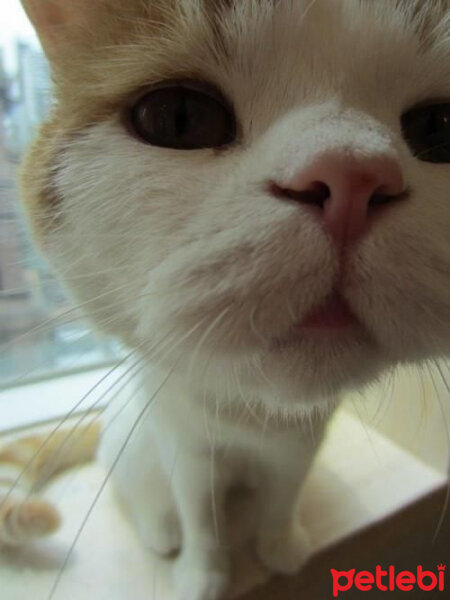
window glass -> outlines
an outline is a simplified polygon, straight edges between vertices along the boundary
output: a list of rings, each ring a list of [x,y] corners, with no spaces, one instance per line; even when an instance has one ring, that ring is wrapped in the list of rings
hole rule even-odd
[[[0,4],[0,387],[64,371],[95,366],[110,360],[120,352],[117,344],[109,339],[98,339],[91,332],[86,322],[80,318],[80,311],[73,312],[70,302],[43,259],[34,251],[25,222],[20,210],[17,186],[17,168],[40,123],[44,119],[52,104],[50,75],[47,62],[18,0],[9,0]]]

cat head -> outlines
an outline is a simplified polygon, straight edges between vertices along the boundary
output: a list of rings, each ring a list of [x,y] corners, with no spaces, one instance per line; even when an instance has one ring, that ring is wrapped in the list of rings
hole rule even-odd
[[[280,407],[312,405],[350,387],[361,386],[394,365],[450,355],[450,4],[447,0],[375,2],[371,0],[219,0],[113,0],[57,2],[53,0],[22,0],[37,29],[52,66],[56,102],[25,162],[22,179],[24,200],[37,239],[77,300],[83,302],[96,325],[170,368],[174,366],[192,382],[222,396],[240,394]]]

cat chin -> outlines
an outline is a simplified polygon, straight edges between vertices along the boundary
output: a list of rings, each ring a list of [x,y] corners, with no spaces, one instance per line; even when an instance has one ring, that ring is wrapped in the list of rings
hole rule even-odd
[[[305,337],[301,342],[283,347],[274,347],[265,351],[234,354],[217,352],[214,358],[206,352],[192,363],[192,353],[187,353],[177,364],[177,375],[185,390],[191,390],[192,394],[209,395],[225,402],[232,400],[263,406],[268,412],[297,417],[316,409],[323,410],[333,406],[342,393],[358,389],[373,381],[386,369],[393,366],[383,355],[373,341],[359,330],[358,334],[339,339],[328,339],[315,336]],[[159,363],[166,370],[173,367],[173,359]]]
[[[382,357],[374,346],[359,344],[321,344],[307,344],[299,351],[292,350],[265,357],[262,363],[262,369],[266,374],[267,379],[273,383],[273,389],[264,385],[259,386],[261,395],[269,402],[278,402],[291,405],[295,404],[318,405],[332,401],[343,393],[359,389],[376,379],[381,373],[392,365]]]

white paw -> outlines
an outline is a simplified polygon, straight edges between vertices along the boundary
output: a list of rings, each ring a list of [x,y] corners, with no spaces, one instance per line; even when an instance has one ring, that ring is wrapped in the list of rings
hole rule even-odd
[[[296,574],[308,559],[310,554],[310,545],[309,536],[305,529],[297,522],[293,527],[286,531],[263,533],[260,536],[257,549],[259,557],[265,566],[278,573],[289,574]]]
[[[177,600],[219,600],[223,599],[227,590],[229,582],[229,575],[227,561],[223,559],[209,561],[201,560],[197,557],[193,557],[188,554],[180,557],[175,566],[174,579]]]
[[[139,528],[141,536],[145,546],[155,552],[163,556],[167,556],[175,554],[181,549],[182,541],[182,536],[181,529],[178,517],[176,513],[171,511],[160,517],[158,521],[150,523],[147,522]]]

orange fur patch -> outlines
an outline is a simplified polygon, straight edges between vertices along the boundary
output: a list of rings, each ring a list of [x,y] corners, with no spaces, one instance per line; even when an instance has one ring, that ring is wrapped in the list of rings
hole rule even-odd
[[[116,0],[103,0],[86,6],[85,21],[81,24],[77,22],[58,25],[56,33],[53,25],[39,32],[51,64],[56,104],[47,122],[42,127],[23,164],[20,177],[22,196],[32,229],[40,242],[44,242],[46,235],[59,221],[58,207],[60,203],[52,183],[58,155],[74,135],[91,124],[100,122],[115,115],[120,119],[120,111],[129,96],[138,90],[166,78],[185,78],[201,76],[201,68],[184,67],[192,64],[191,55],[202,56],[193,46],[211,43],[204,39],[204,20],[209,13],[197,13],[189,8],[190,14],[185,14],[182,2],[171,0],[120,2]]]

